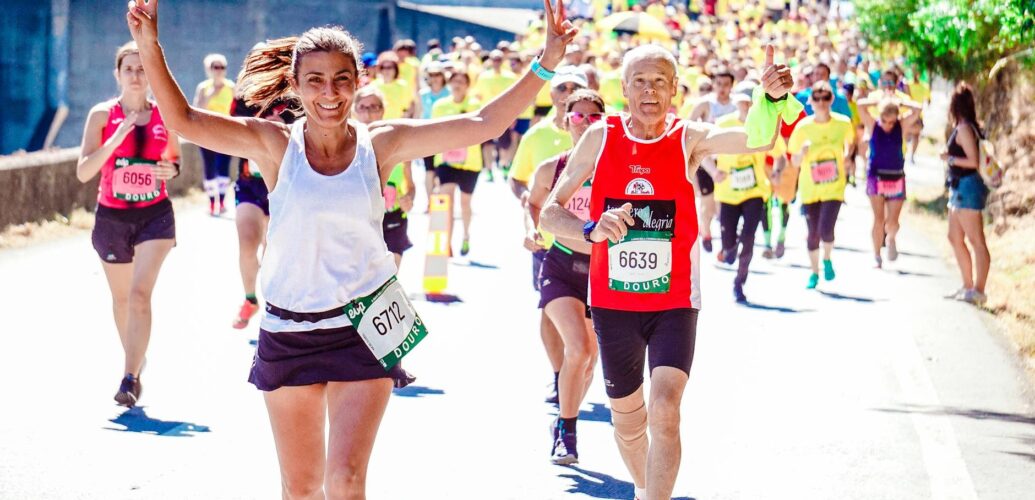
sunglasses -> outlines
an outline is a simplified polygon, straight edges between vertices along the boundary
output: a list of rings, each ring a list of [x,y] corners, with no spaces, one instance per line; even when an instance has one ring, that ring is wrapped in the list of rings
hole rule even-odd
[[[568,93],[572,93],[582,88],[581,86],[574,84],[563,84],[558,86],[554,87],[554,89],[560,91]]]
[[[817,102],[827,102],[832,100],[833,98],[832,94],[813,94],[812,99]]]
[[[382,70],[397,70],[397,66],[393,65],[381,65],[378,67]]]
[[[365,105],[357,106],[356,109],[357,111],[366,113],[382,111],[384,107],[380,104],[375,104],[373,105]]]
[[[884,87],[893,87],[896,83],[890,80],[880,80],[880,85]]]
[[[215,65],[211,66],[212,71],[213,70],[225,70],[226,68],[226,66],[220,65]]]
[[[584,122],[591,124],[595,123],[603,118],[603,113],[598,112],[594,113],[573,112],[567,112],[567,116],[571,123],[578,125]]]

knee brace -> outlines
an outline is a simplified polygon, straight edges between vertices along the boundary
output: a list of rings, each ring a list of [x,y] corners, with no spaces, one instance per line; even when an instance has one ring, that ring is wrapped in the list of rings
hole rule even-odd
[[[629,452],[646,453],[649,443],[647,435],[648,416],[645,404],[632,412],[624,413],[612,409],[612,418],[614,426],[614,433],[616,441],[623,454]]]

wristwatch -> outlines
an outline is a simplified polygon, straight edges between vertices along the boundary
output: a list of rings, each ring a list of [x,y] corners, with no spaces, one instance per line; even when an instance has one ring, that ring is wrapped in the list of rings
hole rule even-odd
[[[597,221],[589,221],[584,224],[583,231],[584,238],[587,242],[592,243],[596,243],[591,239],[590,235],[597,225]]]

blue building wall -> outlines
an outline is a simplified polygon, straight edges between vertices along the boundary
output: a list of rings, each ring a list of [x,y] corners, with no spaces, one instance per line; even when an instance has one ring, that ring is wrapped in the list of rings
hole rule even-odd
[[[45,110],[47,102],[47,51],[49,38],[50,6],[43,2],[5,1],[0,19],[0,102],[4,102],[4,111],[0,117],[0,154],[27,147],[33,134],[34,127]]]
[[[118,91],[113,74],[114,54],[119,45],[131,40],[125,22],[125,3],[111,0],[0,0],[0,102],[5,102],[5,112],[0,117],[0,155],[29,147],[35,129],[61,104],[67,105],[69,113],[56,139],[55,146],[66,147],[79,145],[86,116],[92,105],[117,95]],[[160,15],[161,37],[169,65],[189,99],[198,83],[205,78],[202,60],[207,53],[218,52],[227,55],[233,79],[247,51],[259,40],[298,34],[313,26],[341,25],[352,32],[371,52],[386,50],[399,38],[415,38],[420,48],[430,37],[448,40],[454,36],[474,35],[485,47],[513,37],[509,33],[449,18],[397,7],[393,0],[179,0],[164,5]],[[512,0],[472,2],[437,0],[438,4],[484,4],[522,6],[539,2]]]

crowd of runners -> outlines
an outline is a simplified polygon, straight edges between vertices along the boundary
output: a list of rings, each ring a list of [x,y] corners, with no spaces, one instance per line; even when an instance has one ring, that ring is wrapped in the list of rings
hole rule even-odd
[[[368,460],[391,389],[413,382],[399,361],[427,332],[394,275],[411,245],[408,222],[418,191],[449,196],[459,208],[458,255],[467,255],[479,241],[471,234],[472,200],[479,182],[507,182],[516,199],[512,226],[524,230],[534,288],[540,293],[540,334],[555,380],[546,401],[557,404],[559,414],[551,430],[553,464],[578,463],[577,417],[600,360],[616,439],[639,500],[669,499],[680,461],[679,407],[692,364],[701,295],[699,275],[703,252],[734,271],[732,299],[743,303],[759,225],[763,233],[763,259],[782,259],[793,203],[801,207],[811,268],[799,285],[812,289],[836,278],[834,245],[839,211],[849,185],[864,189],[873,209],[872,250],[876,268],[898,258],[899,217],[906,194],[905,171],[918,146],[922,109],[930,94],[925,75],[896,63],[895,56],[866,46],[853,24],[821,4],[787,9],[782,2],[707,2],[545,1],[542,16],[513,40],[485,47],[470,37],[428,42],[421,56],[414,41],[402,40],[382,54],[364,53],[359,43],[341,27],[314,28],[298,36],[260,42],[245,56],[236,82],[227,78],[228,58],[214,53],[203,60],[207,76],[189,102],[167,67],[158,34],[158,1],[135,1],[126,15],[133,41],[118,49],[114,63],[119,96],[94,107],[86,123],[78,172],[83,182],[101,173],[94,243],[110,287],[116,326],[125,351],[124,375],[114,400],[132,408],[142,395],[141,379],[151,327],[151,295],[163,261],[176,242],[174,215],[164,184],[180,172],[177,135],[202,147],[210,213],[220,217],[230,185],[230,157],[241,158],[234,186],[243,304],[231,324],[242,330],[260,310],[259,341],[249,381],[264,393],[280,461],[285,498],[362,497]],[[951,97],[950,122],[955,128],[944,156],[950,171],[950,234],[964,280],[955,298],[980,303],[989,264],[979,222],[987,191],[976,172],[980,134],[971,89],[960,85]],[[641,26],[632,33],[607,29],[608,16],[626,10]],[[649,367],[651,394],[644,394],[644,368]],[[716,217],[719,243],[712,238]]]

